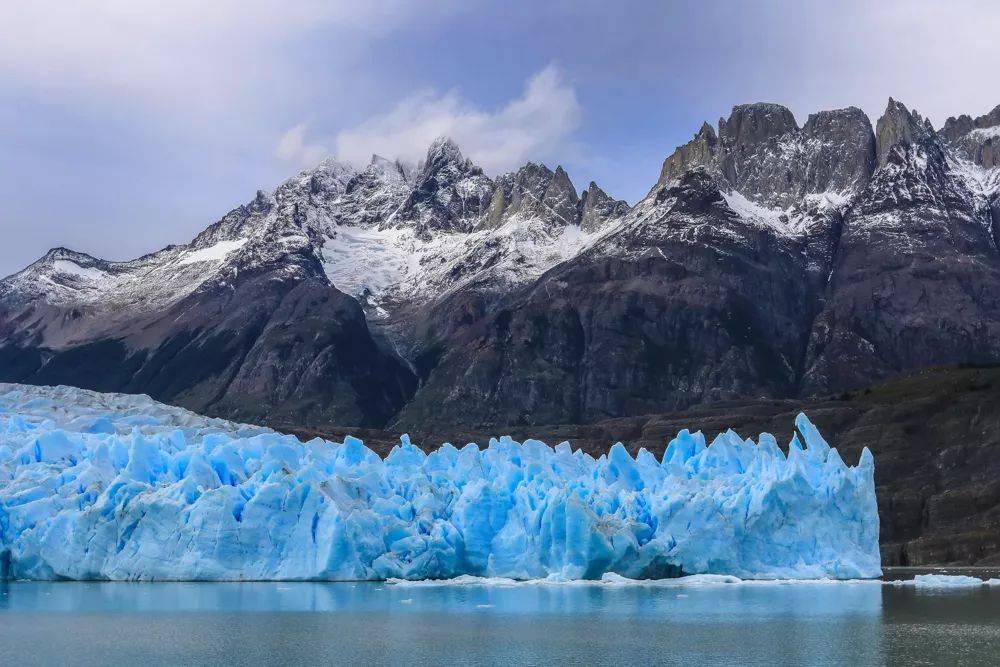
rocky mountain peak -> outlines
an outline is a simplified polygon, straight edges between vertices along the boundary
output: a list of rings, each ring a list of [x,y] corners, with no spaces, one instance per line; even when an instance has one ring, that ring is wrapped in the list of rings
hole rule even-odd
[[[752,155],[764,144],[798,130],[797,124],[790,110],[781,105],[769,103],[755,103],[735,106],[728,119],[720,123],[719,137],[724,151],[720,161],[720,169],[726,180],[733,184],[737,184],[743,176],[744,169]]]
[[[421,236],[426,237],[431,229],[439,229],[455,231],[469,231],[488,209],[494,189],[493,182],[483,174],[483,170],[463,155],[455,142],[447,137],[440,137],[431,144],[414,183],[413,188],[400,210],[401,219],[415,221]]]
[[[745,152],[750,150],[757,145],[771,138],[780,136],[799,129],[794,117],[789,109],[779,104],[767,103],[754,103],[734,106],[729,118],[720,124],[719,136],[724,143]]]
[[[963,114],[957,117],[949,117],[939,132],[939,134],[948,140],[953,142],[958,140],[965,135],[977,129],[985,129],[1000,126],[1000,105],[997,105],[993,110],[985,114],[974,119],[967,114]]]
[[[954,142],[966,135],[975,128],[973,120],[968,114],[963,114],[957,117],[949,117],[938,134],[950,142]]]
[[[516,188],[516,192],[512,192],[512,196],[519,197],[528,194],[533,195],[537,200],[541,200],[544,196],[545,191],[552,180],[554,174],[546,165],[529,162],[514,173],[513,183]]]
[[[85,253],[78,252],[62,246],[58,246],[50,249],[46,252],[42,259],[46,261],[53,261],[58,259],[85,260],[94,260],[95,258]]]
[[[989,169],[1000,166],[1000,104],[990,112],[974,119],[964,114],[956,118],[952,117],[948,118],[938,135],[951,145],[960,156],[982,167]]]
[[[309,189],[312,194],[331,193],[339,194],[345,191],[352,178],[357,175],[357,170],[349,164],[338,161],[332,158],[326,158],[309,175]]]
[[[993,127],[1000,126],[1000,104],[996,105],[990,112],[976,119],[975,124],[977,128]]]
[[[820,111],[809,115],[807,120],[802,129],[806,133],[810,135],[840,135],[845,139],[851,139],[857,135],[872,131],[871,123],[867,115],[859,108],[853,106],[841,109]]]
[[[449,170],[463,174],[475,171],[482,171],[463,155],[459,147],[450,137],[443,136],[434,140],[429,147],[421,170],[420,179],[426,179],[443,170]]]
[[[653,189],[656,190],[682,174],[693,167],[710,165],[716,160],[718,137],[715,131],[709,123],[704,122],[700,129],[689,142],[679,147],[669,156],[665,160],[661,169],[660,175]]]
[[[543,205],[563,224],[579,224],[579,197],[568,175],[561,165],[557,167],[543,197]]]
[[[908,147],[912,145],[924,145],[933,140],[933,129],[930,125],[916,110],[910,111],[906,106],[890,97],[885,111],[876,124],[876,155],[878,168],[886,165],[894,148],[899,147]]]
[[[767,103],[736,105],[728,119],[720,119],[718,136],[706,122],[689,143],[677,149],[665,162],[658,181],[651,194],[692,168],[704,167],[723,190],[734,189],[758,204],[782,209],[800,204],[810,194],[833,193],[838,197],[861,190],[867,183],[874,168],[874,136],[868,117],[855,107],[812,114],[800,130],[792,114],[785,106]]]
[[[554,172],[543,164],[528,162],[515,173],[498,176],[485,226],[493,228],[499,227],[506,220],[516,215],[523,218],[534,218],[546,220],[552,227],[578,223],[579,201],[575,188],[561,165]]]
[[[390,160],[374,153],[371,159],[364,171],[368,176],[378,181],[385,183],[400,183],[408,180],[408,176],[407,171],[402,163],[397,160]]]
[[[588,187],[581,196],[579,204],[581,212],[580,217],[580,227],[583,232],[593,232],[602,228],[609,222],[625,215],[629,209],[627,202],[613,199],[598,186],[595,182],[591,181]]]
[[[694,137],[703,139],[708,142],[713,143],[718,140],[717,134],[713,126],[706,121],[705,120],[697,133]]]
[[[806,146],[815,146],[810,167],[804,170],[804,193],[835,192],[858,192],[866,186],[874,170],[876,161],[875,136],[868,116],[856,106],[843,109],[819,112],[810,115],[802,129],[802,137]]]
[[[357,169],[349,163],[341,161],[333,157],[327,157],[319,163],[313,171],[314,174],[323,173],[331,176],[335,176],[343,178],[348,178],[357,172]]]
[[[274,200],[272,196],[263,190],[258,189],[253,200],[246,207],[248,212],[263,214],[271,210],[274,204]]]

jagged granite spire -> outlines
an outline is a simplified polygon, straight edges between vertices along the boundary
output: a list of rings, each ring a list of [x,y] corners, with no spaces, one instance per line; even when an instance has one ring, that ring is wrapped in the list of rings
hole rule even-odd
[[[718,137],[712,126],[705,122],[694,136],[692,140],[676,149],[664,162],[658,179],[654,189],[661,187],[671,180],[679,176],[689,169],[699,166],[706,166],[714,163],[718,142]]]
[[[529,162],[516,171],[496,178],[496,189],[493,196],[487,222],[490,227],[498,227],[504,220],[516,215],[524,217],[538,217],[544,215],[543,202],[548,188],[554,176],[553,172],[545,165]]]
[[[627,202],[614,199],[604,192],[595,182],[591,181],[589,185],[580,198],[580,226],[582,231],[587,232],[596,231],[604,227],[610,222],[625,215],[629,209]]]
[[[860,109],[852,108],[821,112],[811,115],[801,130],[788,109],[778,104],[758,103],[735,106],[728,119],[719,119],[719,136],[706,122],[690,142],[679,148],[665,160],[655,191],[692,168],[704,167],[723,190],[736,190],[756,203],[769,207],[785,208],[799,203],[810,194],[834,193],[838,199],[864,189],[874,168],[874,137],[869,119]]]
[[[529,162],[516,172],[498,177],[486,222],[487,227],[496,228],[515,215],[525,218],[535,218],[548,221],[551,228],[579,224],[579,198],[573,185],[564,169],[560,165],[554,172],[545,165]]]
[[[933,140],[934,134],[932,126],[915,110],[911,112],[906,106],[890,97],[885,111],[876,124],[876,149],[877,165],[881,167],[885,166],[893,149],[899,147],[906,148],[915,144],[924,145]]]
[[[469,231],[489,207],[493,190],[493,182],[483,174],[482,170],[463,155],[455,142],[446,136],[433,141],[417,174],[413,189],[399,213],[401,219],[416,222],[421,235],[426,237],[433,229],[453,231]]]
[[[559,221],[566,225],[571,224],[579,224],[579,198],[575,188],[562,166],[558,166],[543,196],[543,204]]]

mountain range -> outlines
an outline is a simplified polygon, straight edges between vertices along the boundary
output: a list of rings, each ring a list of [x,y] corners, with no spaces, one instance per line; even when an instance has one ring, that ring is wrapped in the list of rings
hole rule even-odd
[[[455,425],[584,424],[735,399],[808,397],[849,391],[910,370],[946,363],[1000,363],[1000,106],[984,116],[951,118],[939,129],[892,98],[874,128],[862,110],[851,108],[812,114],[801,127],[787,107],[762,103],[741,105],[670,154],[649,194],[633,206],[610,197],[594,182],[580,193],[564,169],[529,163],[515,172],[490,178],[445,137],[434,142],[419,165],[374,157],[362,170],[330,159],[239,206],[184,245],[171,246],[129,262],[113,262],[59,247],[0,283],[0,380],[145,394],[204,413],[271,425],[319,429],[348,426],[401,429]]]

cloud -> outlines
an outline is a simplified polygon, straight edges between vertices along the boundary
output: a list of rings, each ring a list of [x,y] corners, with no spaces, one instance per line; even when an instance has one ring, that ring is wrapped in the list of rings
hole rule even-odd
[[[337,57],[324,59],[324,74],[335,80],[345,80],[369,42],[419,20],[428,22],[450,11],[450,1],[437,6],[402,0],[367,0],[360,2],[257,0],[61,0],[56,7],[36,2],[0,2],[0,24],[5,28],[0,44],[0,84],[19,87],[55,104],[77,103],[133,109],[140,104],[160,118],[193,120],[207,125],[206,114],[244,122],[248,116],[271,117],[290,104],[289,97],[308,86],[309,76],[302,66],[303,43],[320,36],[338,43]]]
[[[303,168],[313,167],[327,156],[330,152],[323,145],[316,143],[306,143],[308,124],[300,123],[287,131],[280,139],[275,150],[276,157],[284,161],[294,163]]]
[[[405,98],[389,111],[338,133],[332,142],[338,159],[364,165],[373,153],[414,162],[423,158],[429,144],[437,137],[447,135],[454,139],[466,155],[489,172],[496,173],[515,169],[530,159],[540,160],[564,157],[571,151],[572,137],[582,120],[582,111],[574,90],[557,67],[550,65],[529,79],[521,96],[494,111],[479,109],[455,90],[440,94],[428,90]],[[303,137],[299,143],[309,146]]]

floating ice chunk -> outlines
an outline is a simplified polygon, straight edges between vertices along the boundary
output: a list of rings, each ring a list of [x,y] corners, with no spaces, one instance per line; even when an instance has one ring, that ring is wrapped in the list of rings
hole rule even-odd
[[[384,461],[354,437],[338,443],[316,439],[306,442],[265,429],[205,418],[140,397],[102,394],[72,389],[0,385],[0,575],[33,579],[193,580],[452,580],[453,584],[539,580],[551,584],[586,579],[609,585],[690,575],[672,582],[687,585],[756,579],[854,579],[880,576],[873,456],[865,449],[858,466],[850,468],[802,414],[795,422],[805,446],[796,437],[785,455],[773,437],[763,434],[758,444],[728,430],[708,445],[701,433],[680,432],[659,460],[644,449],[634,458],[620,442],[597,460],[565,443],[554,449],[537,440],[492,439],[487,447],[445,445],[427,454],[404,436]]]
[[[916,575],[913,580],[900,580],[892,582],[896,586],[911,586],[924,589],[937,589],[968,588],[977,587],[985,585],[992,585],[992,581],[1000,581],[1000,580],[991,580],[987,581],[976,577],[961,575],[929,574]]]

